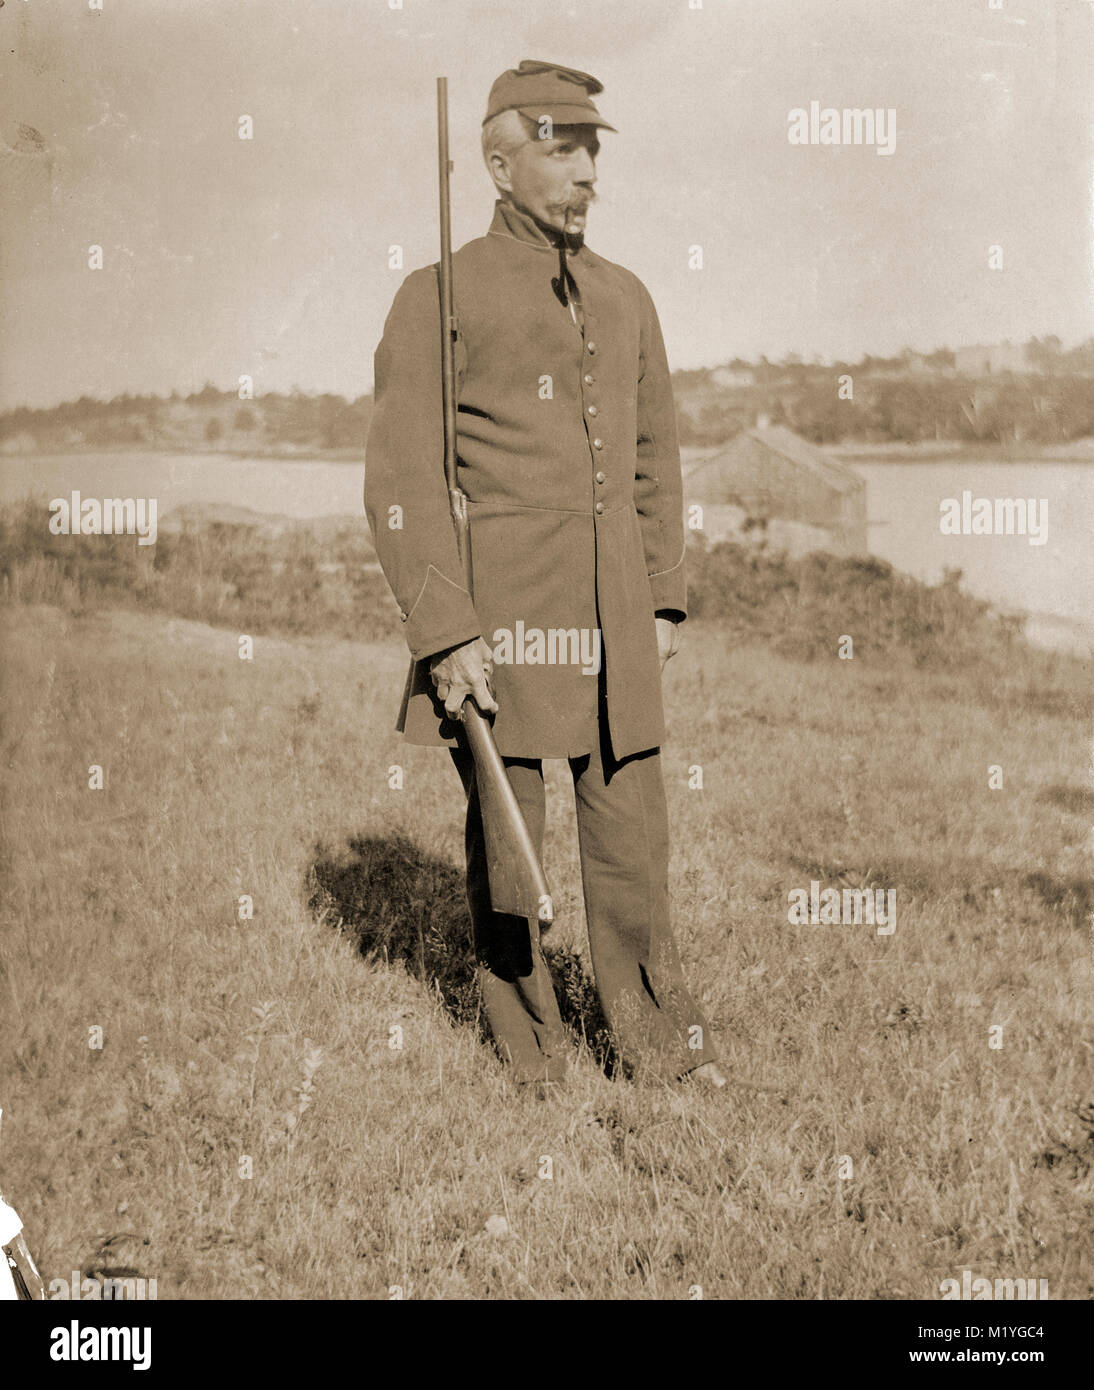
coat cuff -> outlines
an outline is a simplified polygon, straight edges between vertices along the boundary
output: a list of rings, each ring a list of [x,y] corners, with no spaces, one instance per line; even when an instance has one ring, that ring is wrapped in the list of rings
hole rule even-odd
[[[665,610],[677,610],[684,619],[687,614],[687,591],[684,553],[682,552],[679,561],[670,569],[649,575],[649,579],[654,611]]]
[[[445,576],[431,564],[427,568],[426,577],[409,612],[400,612],[410,653],[414,660],[421,660],[435,653],[467,641],[482,634],[469,592]]]

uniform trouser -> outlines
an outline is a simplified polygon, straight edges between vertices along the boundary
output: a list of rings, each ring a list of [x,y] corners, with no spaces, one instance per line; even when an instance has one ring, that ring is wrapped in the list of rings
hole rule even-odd
[[[599,999],[619,1054],[636,1069],[671,1080],[714,1058],[709,1024],[688,990],[670,927],[668,880],[668,817],[658,749],[615,762],[606,746],[569,761],[575,792],[582,877],[591,957]],[[468,796],[466,827],[467,891],[484,1012],[498,1048],[519,1081],[563,1078],[571,1048],[540,947],[538,922],[494,912],[491,907],[481,814],[470,753],[457,747],[451,753]],[[545,816],[545,791],[540,760],[504,758],[507,773],[536,848],[542,857]]]

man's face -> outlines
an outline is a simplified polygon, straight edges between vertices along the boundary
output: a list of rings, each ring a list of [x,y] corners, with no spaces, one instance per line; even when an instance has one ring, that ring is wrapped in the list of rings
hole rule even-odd
[[[509,192],[515,204],[543,224],[570,235],[582,235],[585,229],[587,208],[595,198],[596,158],[600,149],[596,126],[555,126],[550,140],[534,137],[509,155],[505,161]],[[505,187],[504,177],[498,186]]]

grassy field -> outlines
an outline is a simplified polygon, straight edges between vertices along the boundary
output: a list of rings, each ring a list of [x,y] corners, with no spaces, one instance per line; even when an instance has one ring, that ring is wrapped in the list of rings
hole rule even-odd
[[[1047,1278],[1052,1299],[1094,1297],[1094,893],[1089,836],[1093,805],[1090,668],[1026,650],[1012,632],[991,645],[951,618],[957,601],[913,595],[932,645],[901,629],[906,605],[885,625],[868,612],[869,571],[808,603],[809,586],[752,594],[754,612],[789,614],[784,625],[694,620],[665,675],[672,741],[666,746],[676,934],[731,1077],[766,1085],[709,1096],[607,1079],[598,1062],[599,1019],[587,977],[576,848],[564,765],[549,764],[548,866],[559,916],[547,940],[580,1058],[569,1088],[544,1102],[515,1092],[483,1039],[475,1002],[459,867],[463,814],[457,780],[443,754],[403,747],[391,729],[406,662],[398,639],[345,641],[339,622],[257,635],[253,661],[239,660],[238,628],[159,611],[149,598],[88,601],[88,586],[30,558],[8,583],[2,622],[4,802],[0,1184],[19,1210],[47,1281],[110,1266],[157,1279],[159,1298],[505,1298],[798,1298],[936,1298],[946,1277]],[[895,889],[896,927],[790,925],[787,894],[812,882]],[[839,607],[855,595],[879,635],[838,661]]]

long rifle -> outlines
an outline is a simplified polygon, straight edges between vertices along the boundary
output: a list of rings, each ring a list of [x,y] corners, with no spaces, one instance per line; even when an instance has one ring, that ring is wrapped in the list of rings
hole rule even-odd
[[[543,928],[553,923],[553,904],[544,872],[495,743],[490,725],[469,695],[462,706],[462,726],[473,758],[485,840],[491,903],[496,912],[538,920]],[[447,78],[437,77],[440,220],[440,298],[442,341],[442,386],[444,429],[444,469],[458,551],[468,593],[472,593],[472,566],[466,495],[459,486],[457,472],[455,344],[457,329],[453,303],[450,210]]]

